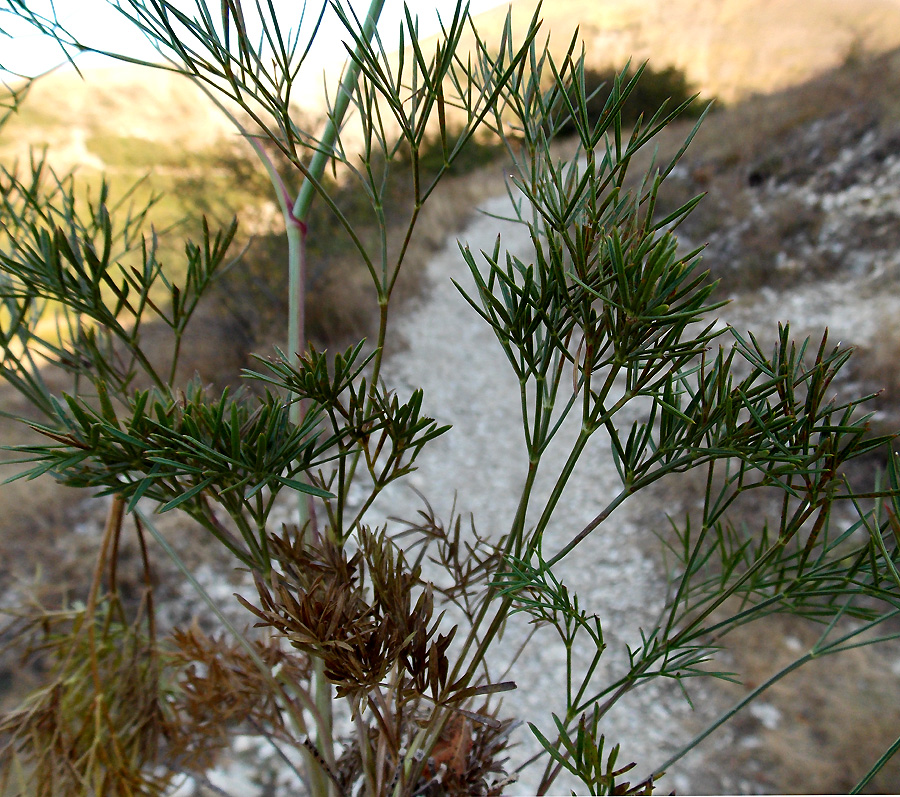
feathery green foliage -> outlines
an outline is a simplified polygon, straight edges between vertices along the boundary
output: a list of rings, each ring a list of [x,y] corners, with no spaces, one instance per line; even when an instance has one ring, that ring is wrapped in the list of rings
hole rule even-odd
[[[337,4],[349,41],[350,61],[321,133],[296,124],[291,102],[306,51],[299,20],[288,30],[272,3],[198,2],[191,12],[165,0],[122,0],[117,8],[157,44],[167,63],[208,91],[254,146],[284,215],[294,309],[287,349],[245,375],[268,388],[261,398],[174,384],[180,341],[198,303],[227,262],[236,224],[185,245],[184,280],[168,279],[144,224],[147,209],[113,201],[105,188],[85,206],[76,199],[71,176],[54,176],[37,157],[24,176],[3,172],[0,253],[4,377],[44,414],[41,421],[22,419],[47,441],[14,447],[29,479],[45,473],[113,499],[88,602],[66,630],[41,643],[62,661],[56,682],[2,721],[6,782],[46,795],[66,786],[72,793],[117,794],[170,787],[180,775],[201,777],[236,722],[267,740],[316,795],[501,794],[509,782],[504,756],[514,718],[501,718],[496,695],[515,686],[489,679],[489,655],[514,611],[554,628],[566,654],[565,705],[554,709],[551,735],[528,723],[545,752],[539,791],[547,793],[564,769],[592,793],[650,793],[672,759],[632,787],[599,727],[620,697],[654,679],[734,678],[715,664],[723,640],[733,629],[774,612],[791,612],[824,623],[822,642],[798,663],[872,641],[840,623],[854,617],[871,632],[896,615],[898,596],[898,462],[891,458],[887,486],[856,493],[846,478],[847,463],[892,441],[866,432],[865,399],[837,401],[833,384],[850,353],[827,344],[794,343],[785,325],[770,354],[754,339],[708,321],[717,304],[697,251],[679,249],[676,230],[700,198],[662,215],[657,209],[659,190],[682,156],[629,175],[636,156],[668,125],[693,109],[682,96],[627,125],[625,116],[646,69],[617,73],[598,113],[576,38],[562,60],[538,45],[539,11],[523,33],[507,24],[498,43],[475,38],[471,55],[460,51],[469,13],[461,6],[429,46],[407,10],[400,54],[390,57],[377,33],[378,0],[362,23]],[[427,416],[428,397],[417,389],[404,401],[381,379],[392,294],[423,204],[482,130],[504,140],[515,169],[508,188],[517,221],[528,228],[533,252],[461,250],[473,287],[459,289],[496,337],[516,378],[526,452],[521,499],[504,535],[490,538],[426,511],[399,534],[369,527],[366,514],[388,484],[409,474],[423,448],[450,430]],[[604,619],[566,585],[558,568],[590,534],[615,522],[616,508],[659,481],[693,469],[704,474],[706,490],[700,515],[675,521],[667,539],[671,585],[657,625],[642,629],[625,671],[598,685],[598,666],[607,648]],[[315,197],[340,221],[370,276],[380,322],[374,349],[361,343],[333,356],[305,344],[302,292],[309,206]],[[156,629],[148,560],[144,557],[147,591],[135,618],[118,598],[115,576],[121,535],[130,516],[142,547],[147,533],[172,557],[236,639]],[[181,510],[252,573],[257,592],[239,601],[283,648],[237,633],[142,509]],[[576,465],[595,435],[605,435],[622,485],[593,520],[556,541],[544,536]],[[328,191],[328,164],[353,179],[371,206],[381,234],[374,247],[363,241]],[[739,496],[758,490],[778,491],[783,505],[778,524],[738,528],[727,515]],[[400,239],[389,247],[385,203],[398,170],[412,183],[414,201]],[[151,317],[165,324],[174,341],[170,362],[157,364],[143,346],[140,328]],[[21,0],[3,5],[75,50],[90,49]],[[546,498],[534,488],[549,443],[567,446],[568,457]],[[299,522],[277,529],[271,513],[285,490],[300,497]],[[272,146],[295,169],[303,187],[291,193],[265,149]],[[577,154],[554,162],[549,145],[564,129],[576,136]],[[56,396],[41,375],[52,366],[72,375],[72,389]],[[120,670],[126,651],[137,664],[114,696],[105,673]],[[134,707],[153,706],[152,738],[134,728]],[[332,718],[336,710],[351,721],[351,737],[338,739]],[[442,627],[442,605],[453,603],[463,614],[458,624]],[[856,511],[850,526],[833,520],[838,503]],[[345,131],[349,108],[361,135],[356,149]],[[426,558],[447,578],[430,581],[422,565]],[[73,692],[72,679],[84,668],[92,674]]]

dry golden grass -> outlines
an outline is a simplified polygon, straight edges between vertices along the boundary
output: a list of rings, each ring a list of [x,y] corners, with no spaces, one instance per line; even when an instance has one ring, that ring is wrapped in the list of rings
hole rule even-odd
[[[767,728],[760,718],[766,715],[745,709],[733,720],[738,742],[717,763],[729,772],[741,771],[764,792],[799,794],[848,793],[889,745],[896,740],[900,726],[900,706],[897,702],[896,644],[855,649],[810,663],[783,679],[764,694],[761,702],[778,710],[778,722]],[[736,701],[814,645],[823,627],[784,616],[775,616],[737,630],[729,640],[729,662],[745,676],[742,686],[721,685],[722,699]],[[900,788],[900,760],[894,759],[867,788],[868,793],[896,794]]]

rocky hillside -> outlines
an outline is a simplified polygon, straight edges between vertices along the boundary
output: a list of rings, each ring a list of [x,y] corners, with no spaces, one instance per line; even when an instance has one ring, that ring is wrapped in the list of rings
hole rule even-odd
[[[693,243],[706,243],[705,261],[725,292],[736,299],[735,310],[746,324],[787,320],[807,335],[828,325],[834,338],[858,346],[856,374],[875,390],[885,389],[878,400],[883,423],[899,427],[900,379],[893,364],[900,352],[900,242],[900,106],[896,99],[900,85],[900,51],[863,59],[779,94],[757,98],[709,118],[670,183],[672,205],[698,193],[708,194],[680,231]]]

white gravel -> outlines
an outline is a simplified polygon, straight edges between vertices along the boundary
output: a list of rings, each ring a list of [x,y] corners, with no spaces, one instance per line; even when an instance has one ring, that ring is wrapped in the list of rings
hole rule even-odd
[[[474,284],[454,237],[426,269],[429,286],[420,302],[401,317],[393,330],[403,335],[409,347],[386,362],[385,381],[403,397],[418,386],[424,389],[426,413],[454,428],[425,449],[409,482],[424,493],[440,518],[447,519],[455,500],[457,512],[471,513],[479,533],[498,536],[508,530],[515,514],[527,467],[519,407],[518,383],[491,329],[466,302],[450,279],[469,289]],[[626,644],[640,644],[640,630],[653,625],[665,591],[665,578],[657,564],[642,552],[653,531],[638,525],[632,503],[626,502],[558,567],[558,572],[586,610],[600,616],[608,648],[601,661],[596,683],[609,683],[625,672]],[[621,743],[620,762],[637,761],[636,777],[644,777],[690,736],[681,727],[692,710],[676,690],[649,684],[630,696],[602,722],[609,744]],[[550,711],[565,712],[565,650],[553,632],[546,628],[535,637],[508,677],[516,681],[519,689],[504,699],[504,714],[538,724],[549,737],[553,726]],[[605,435],[597,434],[571,479],[547,535],[545,555],[551,555],[595,517],[621,487]],[[528,263],[532,249],[526,227],[483,215],[475,217],[459,238],[474,251],[491,250],[499,233],[506,247]],[[403,481],[381,497],[368,521],[385,522],[389,516],[414,518],[423,503]],[[548,495],[578,429],[578,417],[564,428],[542,463],[537,496]],[[498,677],[531,628],[523,615],[513,616],[493,655]],[[541,748],[525,725],[518,730],[514,761],[522,762]],[[519,783],[506,792],[512,795],[534,794],[541,771],[532,766],[521,773]],[[676,767],[662,787],[691,792],[689,771]],[[482,210],[499,216],[511,212],[507,196],[486,201]],[[579,786],[560,777],[555,786],[561,794]],[[621,420],[630,423],[640,408],[627,408]],[[590,650],[581,654],[581,665],[588,663]]]

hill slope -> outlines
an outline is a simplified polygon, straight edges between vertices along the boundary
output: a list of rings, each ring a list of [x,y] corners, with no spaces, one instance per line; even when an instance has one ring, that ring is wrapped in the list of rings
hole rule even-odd
[[[10,120],[0,139],[0,155],[4,160],[26,153],[28,146],[47,146],[53,162],[64,167],[79,165],[95,168],[120,166],[122,142],[130,143],[133,150],[140,142],[162,144],[179,151],[198,151],[213,145],[218,139],[231,132],[230,124],[205,96],[184,77],[170,73],[132,66],[119,65],[108,68],[84,70],[84,79],[71,69],[62,69],[35,82],[18,114]],[[164,161],[172,154],[156,152],[146,156],[165,154]]]
[[[731,103],[752,93],[777,91],[804,81],[864,52],[881,52],[900,45],[900,0],[617,0],[555,0],[542,6],[543,31],[558,52],[567,47],[575,26],[579,24],[590,64],[598,67],[621,66],[631,57],[638,62],[648,58],[657,69],[673,65],[683,70],[694,85]],[[120,65],[85,71],[85,81],[69,69],[46,77],[35,85],[20,118],[7,127],[0,142],[0,159],[25,154],[29,145],[49,145],[54,161],[64,166],[80,164],[95,168],[118,166],[114,139],[125,139],[132,148],[148,140],[195,152],[214,145],[220,137],[232,134],[227,122],[200,92],[179,75]],[[475,17],[480,34],[489,42],[498,41],[508,7],[502,6]],[[534,12],[535,0],[514,0],[511,5],[514,30],[523,31]],[[319,102],[318,80],[313,80],[302,102]]]
[[[900,0],[689,0],[555,0],[542,6],[543,31],[558,52],[568,45],[574,25],[579,24],[589,63],[598,66],[622,66],[630,57],[639,62],[648,59],[657,68],[673,65],[684,71],[690,81],[705,92],[732,102],[755,92],[770,92],[800,83],[862,52],[881,52],[900,45]],[[479,29],[489,42],[497,38],[508,7],[503,6],[478,16]],[[532,16],[534,0],[512,0],[513,30],[523,30]]]

